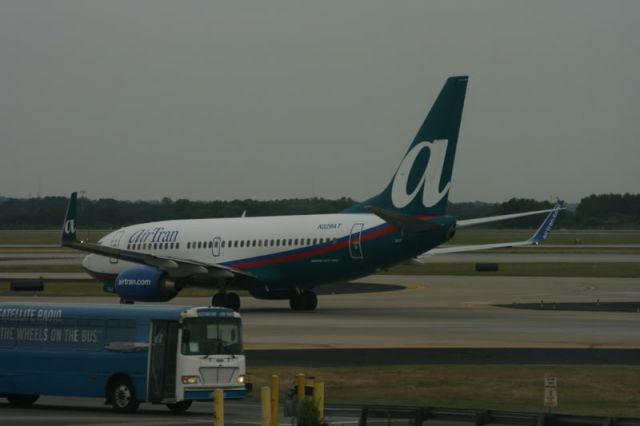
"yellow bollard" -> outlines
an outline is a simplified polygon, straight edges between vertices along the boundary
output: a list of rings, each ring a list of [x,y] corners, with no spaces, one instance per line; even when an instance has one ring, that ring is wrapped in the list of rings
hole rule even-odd
[[[324,384],[323,382],[316,382],[314,385],[314,401],[319,414],[319,418],[322,419],[324,418],[324,403],[325,399]]]
[[[304,373],[298,373],[296,377],[297,393],[296,398],[298,401],[302,401],[305,397],[305,377]]]
[[[312,401],[313,401],[313,392],[315,380],[315,377],[311,376],[309,376],[305,378],[305,399]]]
[[[270,426],[278,426],[279,416],[279,402],[280,384],[278,375],[272,375],[271,380],[271,419]]]
[[[261,405],[262,409],[261,416],[261,426],[270,426],[271,422],[271,394],[269,386],[263,386],[261,389]]]
[[[214,392],[214,414],[215,426],[224,426],[224,390],[220,389],[216,389]]]

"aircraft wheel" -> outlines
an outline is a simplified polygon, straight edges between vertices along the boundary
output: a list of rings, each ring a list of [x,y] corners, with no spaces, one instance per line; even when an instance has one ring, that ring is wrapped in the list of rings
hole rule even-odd
[[[237,293],[230,292],[232,293],[226,293],[226,302],[224,306],[235,311],[239,311],[241,303],[240,298]]]
[[[294,311],[298,311],[303,309],[303,299],[300,294],[296,293],[295,293],[290,296],[289,301],[290,308]]]
[[[306,290],[302,292],[300,296],[303,301],[303,309],[305,310],[312,311],[316,309],[318,303],[317,296],[314,291]]]
[[[10,404],[16,406],[28,406],[33,404],[39,399],[39,395],[8,395],[7,398]]]
[[[225,293],[216,293],[212,298],[211,304],[214,306],[225,307],[227,302],[227,294]]]
[[[316,309],[318,303],[316,293],[310,290],[304,290],[300,293],[296,293],[291,295],[289,301],[291,309],[295,311],[312,311]]]

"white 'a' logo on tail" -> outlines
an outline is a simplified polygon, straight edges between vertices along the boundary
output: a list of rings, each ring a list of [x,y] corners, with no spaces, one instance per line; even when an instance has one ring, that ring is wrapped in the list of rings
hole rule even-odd
[[[442,140],[424,141],[417,144],[409,150],[399,167],[393,181],[391,192],[391,198],[393,205],[397,208],[402,208],[410,204],[423,187],[423,205],[428,208],[437,204],[447,193],[450,187],[450,182],[440,191],[440,183],[449,140],[443,139]],[[416,160],[423,149],[429,149],[430,153],[423,175],[413,191],[408,195],[407,188],[409,176]]]
[[[72,219],[68,220],[67,220],[64,225],[64,230],[65,234],[71,234],[76,232],[75,223],[76,222]]]

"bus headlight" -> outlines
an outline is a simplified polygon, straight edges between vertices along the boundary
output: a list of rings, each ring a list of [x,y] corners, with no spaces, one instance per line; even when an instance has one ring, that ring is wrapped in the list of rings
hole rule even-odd
[[[199,380],[198,376],[182,376],[181,378],[182,384],[187,385],[197,384],[199,381]]]
[[[241,375],[239,377],[238,375],[237,381],[240,385],[241,384],[245,382],[245,376]]]

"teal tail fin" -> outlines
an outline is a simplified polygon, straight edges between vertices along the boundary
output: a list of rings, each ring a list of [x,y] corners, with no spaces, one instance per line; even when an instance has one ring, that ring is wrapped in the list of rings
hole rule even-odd
[[[77,242],[76,233],[77,205],[77,192],[70,193],[71,194],[63,224],[61,235],[61,247],[69,244]]]
[[[442,215],[446,213],[446,209],[464,102],[468,80],[467,76],[449,77],[399,166],[392,180],[383,192],[345,211],[346,212],[366,212],[370,206],[414,216],[427,215]]]

